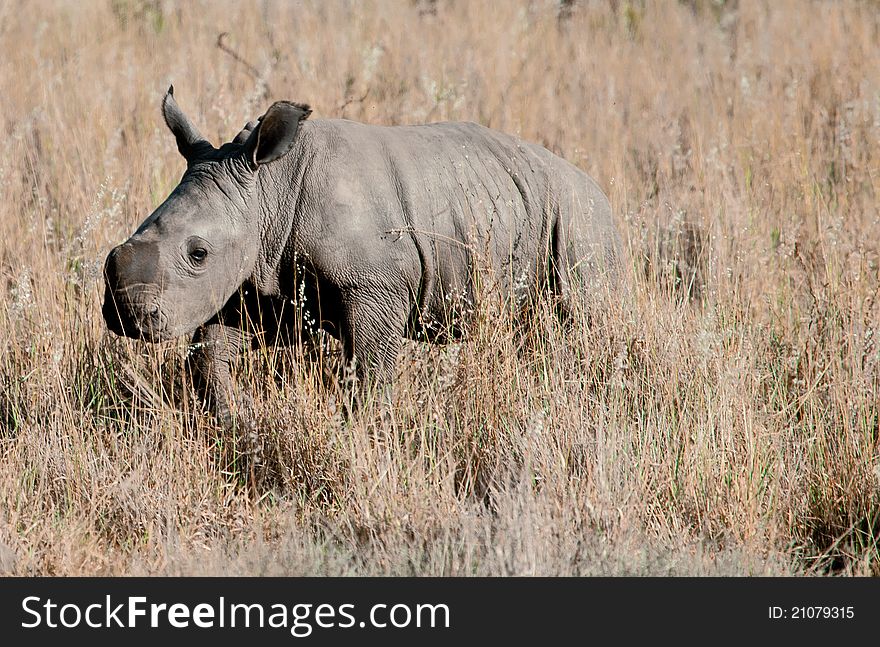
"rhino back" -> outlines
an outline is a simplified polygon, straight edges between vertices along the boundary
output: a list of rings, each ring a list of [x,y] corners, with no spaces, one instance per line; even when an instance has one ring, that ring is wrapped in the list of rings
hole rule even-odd
[[[304,250],[327,277],[341,287],[377,283],[409,290],[422,318],[443,317],[451,302],[470,303],[474,296],[473,277],[480,273],[491,283],[531,293],[547,275],[554,245],[564,243],[571,266],[591,255],[607,256],[615,251],[616,240],[607,199],[595,183],[581,171],[544,148],[472,123],[442,123],[418,126],[382,127],[341,120],[317,120],[305,123],[301,136],[306,146],[322,152],[311,157],[322,160],[303,175],[304,190],[309,194],[302,204],[313,205]]]

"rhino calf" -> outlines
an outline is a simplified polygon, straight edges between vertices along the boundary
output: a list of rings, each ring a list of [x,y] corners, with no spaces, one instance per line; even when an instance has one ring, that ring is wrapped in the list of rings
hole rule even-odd
[[[607,198],[588,175],[544,148],[470,122],[384,127],[337,119],[308,120],[309,106],[283,101],[275,102],[257,123],[249,124],[233,141],[216,148],[206,141],[177,105],[170,87],[162,103],[163,116],[188,166],[178,185],[127,241],[110,251],[103,270],[106,284],[103,314],[110,331],[155,342],[194,333],[190,360],[202,395],[224,425],[232,425],[236,396],[229,364],[249,345],[273,340],[307,322],[341,339],[345,362],[353,362],[360,385],[389,384],[403,337],[440,341],[459,334],[463,312],[475,297],[477,268],[488,268],[511,298],[526,300],[551,291],[563,304],[593,289],[614,286],[619,268],[620,246]]]

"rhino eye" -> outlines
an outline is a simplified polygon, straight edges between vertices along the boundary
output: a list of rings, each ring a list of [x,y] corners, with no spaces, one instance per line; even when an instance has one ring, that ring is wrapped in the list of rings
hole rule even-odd
[[[207,251],[203,248],[199,247],[195,247],[189,251],[189,255],[192,261],[196,264],[201,264],[205,259],[207,255]]]

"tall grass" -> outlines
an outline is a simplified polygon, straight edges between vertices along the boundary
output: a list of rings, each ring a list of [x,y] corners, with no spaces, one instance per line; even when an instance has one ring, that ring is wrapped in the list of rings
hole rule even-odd
[[[880,99],[877,2],[684,2],[250,2],[110,1],[0,5],[0,117],[7,136],[0,175],[0,572],[11,574],[720,574],[823,573],[879,574],[880,461],[878,456]],[[470,342],[443,347],[408,344],[400,362],[393,415],[344,417],[333,380],[333,346],[319,362],[296,349],[266,349],[243,358],[238,380],[256,399],[263,461],[247,468],[230,437],[201,412],[182,375],[185,341],[153,347],[113,337],[100,317],[100,262],[171,190],[185,167],[159,117],[159,101],[171,81],[181,104],[215,143],[229,138],[277,98],[307,101],[318,118],[341,117],[386,124],[471,119],[545,145],[597,178],[614,206],[631,270],[627,290],[595,320],[561,325],[546,313],[524,331],[488,298],[477,312]]]

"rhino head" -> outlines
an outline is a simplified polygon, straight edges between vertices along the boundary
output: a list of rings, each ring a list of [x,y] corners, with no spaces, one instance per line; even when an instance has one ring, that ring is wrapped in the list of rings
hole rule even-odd
[[[311,114],[308,106],[286,102],[275,102],[257,123],[249,125],[231,142],[215,148],[203,137],[177,105],[170,87],[162,103],[164,120],[176,139],[178,150],[187,161],[187,168],[178,185],[161,205],[143,222],[129,239],[110,251],[104,266],[105,290],[103,315],[109,328],[117,334],[156,342],[175,338],[193,331],[216,314],[252,273],[260,252],[260,203],[258,175],[261,169],[286,154],[292,147],[300,122]]]

